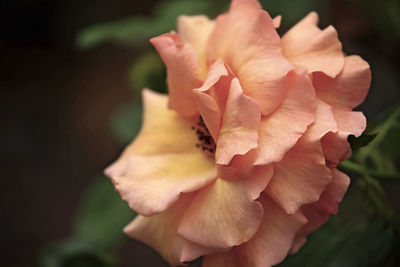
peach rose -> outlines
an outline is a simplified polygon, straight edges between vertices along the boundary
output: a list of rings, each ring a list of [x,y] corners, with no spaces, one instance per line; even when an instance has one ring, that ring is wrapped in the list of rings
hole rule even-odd
[[[322,30],[317,27],[318,16],[312,12],[280,38],[275,28],[279,26],[280,17],[272,19],[256,0],[233,0],[229,11],[210,21],[206,16],[182,17],[178,18],[178,33],[172,32],[156,37],[151,40],[167,67],[168,96],[144,90],[144,121],[140,134],[125,150],[117,161],[106,170],[123,199],[140,214],[125,229],[126,234],[147,244],[157,250],[173,266],[204,256],[203,266],[231,266],[235,267],[270,266],[281,262],[288,253],[297,251],[305,241],[306,236],[328,220],[329,215],[337,213],[337,206],[349,186],[349,178],[335,168],[341,161],[348,158],[351,152],[347,139],[348,134],[359,136],[367,125],[363,113],[351,111],[366,97],[371,76],[368,64],[357,56],[345,56],[335,30],[332,26]]]

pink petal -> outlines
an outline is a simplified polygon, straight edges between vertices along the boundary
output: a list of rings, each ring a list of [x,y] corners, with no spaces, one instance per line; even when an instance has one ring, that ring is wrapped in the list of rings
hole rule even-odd
[[[179,202],[164,212],[150,217],[146,217],[139,215],[128,225],[125,227],[124,231],[127,235],[144,243],[156,250],[173,266],[177,265],[185,261],[190,261],[195,259],[200,256],[214,252],[216,251],[188,241],[177,235],[176,231],[180,220],[191,198],[191,197],[187,195],[180,198]]]
[[[184,43],[176,33],[172,32],[170,33],[161,35],[150,40],[160,55],[167,67],[167,80],[170,98],[169,101],[169,107],[175,110],[182,115],[188,117],[198,114],[194,97],[192,90],[199,87],[201,84],[199,68],[199,60],[195,50],[191,45]]]
[[[233,1],[229,12],[217,18],[215,28],[210,38],[209,49],[209,58],[213,59],[220,58],[224,60],[241,83],[244,93],[258,102],[261,108],[262,114],[266,115],[270,113],[278,107],[282,101],[285,95],[286,75],[291,68],[291,65],[281,53],[281,45],[279,36],[276,31],[272,20],[268,13],[262,10],[261,7],[257,1]]]
[[[265,166],[249,177],[244,178],[218,179],[212,184],[199,191],[188,208],[178,228],[178,233],[186,239],[206,247],[215,248],[227,248],[238,245],[249,240],[257,230],[261,221],[263,214],[263,210],[260,203],[254,200],[258,197],[267,184],[272,174],[272,170],[271,166]]]
[[[190,44],[195,50],[199,58],[200,70],[201,77],[204,79],[206,77],[207,67],[206,63],[207,63],[206,57],[207,51],[207,46],[209,38],[214,28],[214,21],[203,15],[199,15],[197,16],[179,16],[177,25],[179,36],[181,36],[185,43]]]
[[[214,140],[218,140],[221,123],[223,109],[218,103],[218,96],[216,101],[211,95],[211,90],[221,79],[221,77],[228,76],[228,72],[225,66],[223,61],[219,59],[212,64],[209,71],[208,75],[202,86],[198,89],[194,89],[194,92],[198,109],[204,121]]]
[[[191,129],[192,121],[183,119],[176,112],[167,109],[167,97],[147,90],[143,92],[145,110],[144,123],[141,131],[137,138],[126,149],[117,161],[104,172],[111,177],[116,188],[120,193],[123,199],[129,203],[130,207],[139,213],[148,216],[163,211],[176,202],[181,192],[191,192],[199,189],[214,180],[217,176],[214,160],[195,146],[198,141],[195,133]]]
[[[312,86],[311,81],[307,74],[302,70],[298,69],[287,74],[289,80],[287,96],[279,108],[269,116],[262,118],[260,123],[259,132],[258,157],[256,164],[262,165],[281,160],[287,151],[294,146],[297,141],[303,134],[307,128],[315,119],[315,109],[317,104],[314,90]]]
[[[342,108],[347,110],[351,110],[363,102],[368,92],[371,80],[371,72],[368,63],[366,62],[358,56],[349,56],[345,58],[345,62],[343,70],[337,77],[333,79],[319,72],[313,74],[313,82],[318,97],[334,107]]]
[[[274,175],[266,190],[269,196],[285,210],[288,214],[294,214],[303,205],[317,201],[326,187],[331,181],[331,172],[325,165],[325,158],[321,147],[320,140],[322,136],[331,131],[336,131],[336,123],[329,105],[319,101],[316,113],[316,122],[309,127],[306,133],[302,136],[298,142],[284,157],[281,161],[274,164]]]
[[[250,241],[232,249],[229,253],[219,253],[206,256],[203,261],[203,267],[220,267],[224,266],[235,267],[253,266],[262,267],[268,267],[280,263],[285,257],[291,247],[293,239],[297,231],[305,224],[307,220],[300,212],[293,215],[288,215],[268,197],[264,196],[259,199],[263,205],[264,210],[264,214],[262,222],[258,231]]]
[[[261,116],[260,109],[257,102],[244,94],[237,78],[234,78],[231,83],[230,89],[222,122],[222,126],[219,135],[216,152],[216,164],[228,164],[235,155],[243,155],[252,149],[257,147],[258,139],[258,128]]]
[[[275,17],[271,20],[273,20],[273,24],[275,28],[279,28],[281,23],[282,17],[283,16],[279,15]]]
[[[360,136],[365,129],[366,127],[366,119],[362,112],[358,112],[342,110],[340,109],[334,108],[333,110],[334,116],[337,122],[339,134],[343,136],[353,135],[357,137]]]
[[[344,57],[342,51],[342,46],[338,38],[336,30],[331,25],[324,30],[320,30],[317,25],[318,21],[318,16],[315,12],[311,12],[302,20],[293,27],[282,37],[283,53],[290,61],[293,65],[294,64],[306,67],[310,73],[320,71],[331,77],[336,77],[341,71],[344,65]]]
[[[307,235],[317,229],[323,224],[328,221],[329,215],[333,215],[337,213],[338,209],[338,203],[340,203],[349,186],[350,180],[347,175],[341,172],[336,169],[331,169],[332,175],[332,181],[327,187],[318,202],[304,206],[301,210],[308,220],[308,222],[297,234],[293,246],[291,250],[292,253],[296,252],[305,242]]]
[[[351,156],[351,147],[347,141],[347,137],[343,137],[336,133],[328,133],[321,139],[321,143],[324,154],[327,162],[326,163],[328,167],[335,167],[341,162],[347,159]]]

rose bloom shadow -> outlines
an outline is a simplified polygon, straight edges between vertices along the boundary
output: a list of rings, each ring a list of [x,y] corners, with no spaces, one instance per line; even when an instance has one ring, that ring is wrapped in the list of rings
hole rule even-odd
[[[350,157],[351,150],[347,140],[348,134],[359,136],[367,125],[363,113],[351,111],[362,102],[367,94],[371,78],[369,65],[358,56],[345,56],[336,31],[332,26],[322,29],[317,26],[318,16],[313,11],[281,37],[276,33],[281,17],[271,18],[256,0],[233,0],[229,11],[212,20],[203,15],[178,17],[178,30],[150,39],[167,67],[167,80],[169,95],[158,94],[147,89],[143,90],[144,118],[141,132],[116,161],[104,172],[109,176],[120,194],[139,215],[124,229],[126,234],[154,248],[172,265],[176,266],[203,256],[203,267],[231,266],[235,267],[272,266],[282,261],[288,253],[295,253],[305,243],[307,235],[327,221],[330,215],[335,214],[350,182],[348,176],[336,169],[337,164]]]

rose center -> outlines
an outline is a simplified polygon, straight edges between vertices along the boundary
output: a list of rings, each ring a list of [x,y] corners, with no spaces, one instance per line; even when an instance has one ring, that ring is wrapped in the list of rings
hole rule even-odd
[[[196,125],[192,127],[193,132],[194,130],[197,136],[198,142],[194,145],[197,147],[207,154],[211,156],[213,156],[215,152],[216,148],[216,145],[214,140],[211,135],[201,116],[200,116],[198,121]]]

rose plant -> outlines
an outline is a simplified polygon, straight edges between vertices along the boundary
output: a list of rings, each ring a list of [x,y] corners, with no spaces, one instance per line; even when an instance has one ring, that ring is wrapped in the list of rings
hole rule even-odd
[[[144,119],[140,134],[125,150],[117,161],[104,171],[112,178],[116,189],[132,208],[140,214],[124,229],[126,234],[147,244],[155,249],[172,265],[179,265],[204,255],[203,266],[236,266],[245,267],[274,265],[282,261],[288,253],[294,253],[303,245],[308,235],[327,221],[330,215],[337,213],[338,205],[348,188],[349,178],[335,167],[350,156],[351,149],[347,141],[349,135],[360,136],[367,125],[363,113],[351,111],[363,101],[367,93],[371,78],[369,65],[358,56],[345,56],[336,31],[332,26],[322,30],[317,27],[318,17],[313,11],[280,38],[276,30],[280,23],[280,17],[271,18],[256,0],[233,0],[229,11],[212,20],[204,16],[178,17],[178,30],[150,39],[167,67],[168,96],[156,93],[147,89],[143,91]]]

